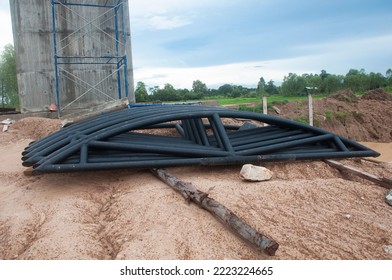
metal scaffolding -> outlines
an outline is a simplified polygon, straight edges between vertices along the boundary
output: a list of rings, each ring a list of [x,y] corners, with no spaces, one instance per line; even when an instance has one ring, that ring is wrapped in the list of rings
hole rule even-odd
[[[52,0],[53,45],[54,51],[55,81],[55,94],[58,116],[60,116],[62,111],[76,109],[126,97],[128,97],[129,91],[126,47],[127,41],[124,7],[124,0],[84,0],[82,4],[65,0],[58,1]]]

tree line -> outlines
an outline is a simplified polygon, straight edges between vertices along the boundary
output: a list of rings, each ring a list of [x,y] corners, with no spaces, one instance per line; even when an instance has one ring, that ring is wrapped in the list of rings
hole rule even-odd
[[[261,76],[255,88],[250,88],[239,85],[225,84],[216,89],[208,88],[205,83],[199,80],[193,81],[192,89],[176,89],[170,83],[165,84],[162,88],[157,86],[147,89],[147,85],[140,80],[137,84],[135,92],[136,102],[143,102],[180,101],[187,101],[218,98],[236,98],[241,97],[245,98],[260,97],[264,95],[298,96],[306,94],[310,91],[313,93],[325,94],[327,95],[345,89],[349,88],[355,92],[364,92],[371,89],[380,88],[388,88],[390,92],[392,89],[392,69],[390,68],[384,74],[372,72],[368,73],[363,69],[350,69],[346,75],[336,75],[323,70],[318,74],[305,74],[299,75],[294,73],[290,73],[284,77],[283,82],[278,86],[272,79],[267,82]],[[17,108],[19,103],[17,82],[15,52],[14,47],[10,44],[5,46],[0,56],[0,106],[10,108]]]
[[[17,108],[19,103],[18,94],[17,79],[16,68],[15,51],[13,45],[10,44],[5,46],[0,56],[0,106],[3,108]]]
[[[161,88],[156,86],[148,89],[145,83],[139,81],[136,86],[135,95],[137,102],[183,101],[199,100],[213,98],[218,98],[257,97],[265,95],[300,96],[309,93],[325,94],[327,95],[345,89],[350,89],[359,93],[378,88],[392,87],[392,70],[388,69],[385,74],[371,72],[367,73],[364,69],[350,69],[346,75],[336,75],[323,70],[318,74],[305,74],[299,75],[294,73],[290,73],[285,76],[281,85],[277,86],[273,80],[266,82],[264,78],[260,77],[256,88],[250,88],[239,85],[225,84],[216,89],[209,89],[206,84],[199,80],[193,81],[192,90],[184,89],[175,89],[171,84],[167,83]]]

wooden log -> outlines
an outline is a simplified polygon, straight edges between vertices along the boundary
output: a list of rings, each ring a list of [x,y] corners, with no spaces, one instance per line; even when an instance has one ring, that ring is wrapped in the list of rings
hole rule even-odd
[[[342,164],[342,163],[332,160],[324,160],[326,163],[335,168],[343,172],[347,172],[353,174],[357,176],[375,183],[385,188],[390,189],[392,188],[392,180],[387,178],[380,177],[358,169],[354,167]]]
[[[273,256],[280,245],[271,238],[251,227],[223,205],[213,199],[208,197],[208,193],[203,192],[199,190],[191,184],[182,181],[169,173],[163,169],[157,169],[155,168],[150,171],[160,179],[182,195],[187,200],[196,203],[199,207],[208,211],[216,217],[242,238],[254,245],[259,249],[263,250],[267,255]]]

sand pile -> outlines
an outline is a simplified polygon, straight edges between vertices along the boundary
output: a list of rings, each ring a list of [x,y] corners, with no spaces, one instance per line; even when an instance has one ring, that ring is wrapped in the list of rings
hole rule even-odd
[[[181,167],[168,169],[171,173],[195,186],[226,206],[252,226],[274,238],[281,245],[275,257],[270,257],[254,249],[227,230],[224,226],[207,212],[187,203],[181,196],[156,178],[147,170],[123,170],[29,176],[23,174],[24,168],[21,164],[21,153],[28,143],[59,127],[59,121],[30,118],[19,121],[10,127],[9,132],[0,134],[0,233],[0,259],[388,259],[392,259],[388,249],[392,244],[392,207],[384,202],[386,190],[371,183],[344,175],[320,161],[264,164],[275,174],[271,181],[255,183],[244,182],[239,177],[240,166],[224,167]],[[360,160],[354,161],[345,162],[380,176],[392,177],[391,167]]]

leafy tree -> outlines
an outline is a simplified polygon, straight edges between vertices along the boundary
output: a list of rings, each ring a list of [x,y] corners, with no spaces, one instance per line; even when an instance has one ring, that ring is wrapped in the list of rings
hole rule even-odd
[[[306,87],[310,87],[317,88],[319,92],[320,91],[323,91],[323,82],[322,77],[321,75],[313,74],[304,74],[300,77],[304,79],[305,85]],[[323,71],[325,71],[324,69]]]
[[[387,69],[385,77],[380,73],[371,72],[368,75],[364,69],[350,69],[345,76],[329,73],[325,70],[321,70],[320,74],[306,74],[299,75],[295,73],[290,73],[285,77],[281,86],[277,87],[271,79],[267,84],[262,76],[260,77],[257,88],[249,88],[239,85],[225,84],[216,89],[208,89],[206,85],[199,80],[194,81],[192,85],[192,90],[184,89],[176,89],[170,84],[165,84],[164,88],[154,87],[149,89],[150,95],[147,94],[146,88],[144,83],[138,82],[136,90],[136,97],[137,101],[175,101],[198,100],[207,97],[213,97],[217,98],[224,97],[232,98],[243,97],[256,97],[262,93],[273,95],[281,94],[285,96],[293,96],[305,94],[306,87],[317,87],[319,93],[326,93],[328,94],[336,92],[344,88],[350,88],[356,92],[381,87],[392,86],[392,69]]]
[[[192,89],[193,95],[194,93],[197,97],[198,95],[200,99],[204,97],[207,94],[208,90],[208,89],[205,83],[204,83],[199,80],[195,80],[197,81],[193,81]]]
[[[382,87],[387,85],[387,79],[381,73],[377,73],[371,72],[368,76],[368,84],[367,89],[374,89]]]
[[[219,94],[223,96],[230,96],[233,90],[233,86],[229,84],[225,84],[221,86],[218,89]]]
[[[3,51],[0,57],[0,81],[1,99],[2,103],[15,108],[19,106],[17,81],[16,66],[15,51],[13,46],[9,44],[5,46]]]
[[[219,95],[219,91],[216,89],[208,89],[208,96],[211,97],[217,96]]]
[[[386,71],[387,85],[392,86],[392,69],[390,68]]]
[[[159,89],[159,86],[152,86],[154,87],[150,87],[149,90],[150,94],[154,95]]]
[[[285,76],[283,82],[281,86],[281,93],[285,96],[290,96],[301,95],[304,91],[306,85],[305,82],[305,78],[297,75],[298,74],[293,73],[289,73],[288,76]]]
[[[392,70],[390,67],[386,72],[386,78],[388,78],[388,79],[392,77]]]
[[[148,101],[148,92],[147,92],[145,84],[143,82],[139,81],[137,84],[135,92],[136,101],[139,102],[144,102]]]
[[[336,92],[342,89],[343,82],[344,80],[344,76],[340,75],[329,74],[323,81],[322,86],[322,90],[321,92],[329,94]]]
[[[241,86],[232,86],[232,90],[233,89],[230,95],[229,96],[229,97],[236,98],[240,97],[248,91]]]
[[[260,77],[257,87],[257,94],[262,95],[266,93],[265,87],[266,89],[266,84],[264,78],[262,77]]]
[[[346,88],[350,88],[355,92],[361,91],[365,91],[368,88],[367,83],[367,76],[364,69],[359,70],[355,69],[350,69],[348,73],[346,75],[344,81],[344,87]]]
[[[178,94],[176,90],[171,84],[167,83],[168,84],[165,84],[163,89],[157,88],[153,91],[153,100],[156,101],[177,101],[181,100],[181,96]]]
[[[279,94],[279,90],[277,86],[275,86],[273,80],[271,80],[266,84],[265,89],[265,91],[270,95],[275,95]]]
[[[326,70],[321,70],[320,78],[323,80],[327,78],[330,74],[328,74]]]
[[[192,100],[197,100],[201,99],[201,95],[198,94],[193,92],[193,90],[183,89],[178,89],[177,92],[180,97],[181,95],[181,100],[185,101]]]

